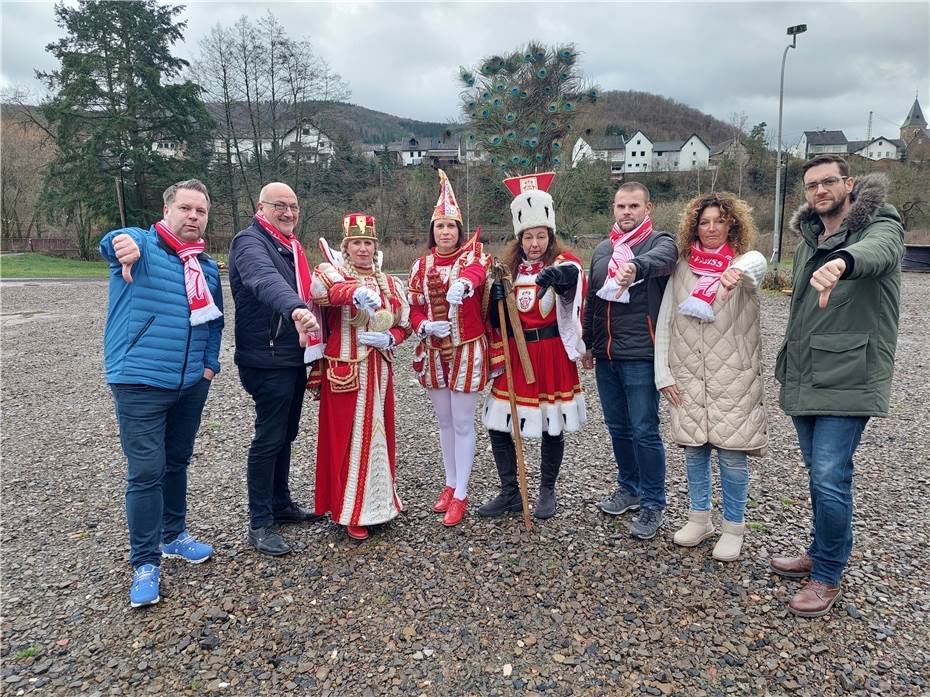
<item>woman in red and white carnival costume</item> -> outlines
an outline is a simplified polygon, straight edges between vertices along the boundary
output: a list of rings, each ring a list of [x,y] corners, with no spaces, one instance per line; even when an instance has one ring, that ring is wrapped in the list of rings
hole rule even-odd
[[[475,435],[474,416],[478,398],[488,379],[487,341],[485,336],[486,280],[491,262],[490,256],[484,253],[477,233],[466,242],[462,217],[451,186],[444,172],[439,170],[440,194],[431,219],[429,238],[430,252],[414,261],[408,283],[411,328],[421,338],[415,353],[413,366],[418,380],[428,393],[439,423],[445,484],[432,510],[444,514],[443,523],[447,526],[459,524],[468,509],[467,489],[475,453]]]
[[[401,281],[381,272],[374,217],[360,213],[345,215],[341,253],[334,253],[322,238],[319,246],[328,260],[314,269],[311,285],[312,298],[322,313],[327,343],[315,377],[320,386],[319,434],[317,451],[315,513],[331,515],[333,521],[346,527],[348,535],[356,539],[368,538],[368,526],[389,522],[404,509],[396,489],[394,406],[392,370],[393,348],[410,335],[408,302]]]
[[[504,182],[516,197],[511,204],[515,237],[506,250],[502,262],[510,269],[521,326],[515,330],[523,332],[535,382],[528,383],[518,356],[517,345],[508,321],[509,350],[513,384],[522,438],[541,438],[540,489],[533,515],[542,519],[553,517],[556,508],[554,490],[564,453],[563,433],[580,430],[586,420],[586,410],[576,362],[585,352],[581,323],[582,302],[586,292],[586,283],[581,261],[572,253],[563,249],[556,236],[555,215],[552,198],[546,191],[554,175],[550,172],[508,179]],[[491,370],[496,376],[483,410],[483,423],[489,430],[492,450],[501,480],[501,494],[478,509],[480,516],[493,517],[523,509],[517,482],[515,445],[512,436],[510,400],[504,365],[502,338],[496,300],[503,298],[504,289],[496,282],[490,290],[491,346]]]

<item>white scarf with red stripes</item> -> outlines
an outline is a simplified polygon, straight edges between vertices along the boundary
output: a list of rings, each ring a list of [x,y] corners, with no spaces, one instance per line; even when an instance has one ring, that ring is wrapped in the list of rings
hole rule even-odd
[[[734,256],[732,248],[726,243],[716,250],[705,250],[699,243],[693,242],[688,261],[691,272],[699,276],[690,296],[681,302],[678,309],[680,314],[697,318],[705,322],[714,322],[715,314],[711,306],[719,289],[721,276],[728,267]]]
[[[651,218],[647,216],[637,227],[628,232],[624,233],[616,221],[611,229],[609,238],[613,246],[613,252],[608,264],[607,274],[604,284],[596,293],[598,297],[611,302],[629,303],[630,299],[628,287],[620,293],[620,287],[615,278],[621,266],[634,258],[633,247],[641,243],[649,237],[653,231]]]
[[[154,225],[156,231],[162,241],[176,253],[183,263],[185,285],[190,311],[190,323],[193,327],[221,317],[222,313],[214,302],[197,256],[205,251],[205,243],[201,238],[194,242],[185,242],[174,234],[162,219]]]

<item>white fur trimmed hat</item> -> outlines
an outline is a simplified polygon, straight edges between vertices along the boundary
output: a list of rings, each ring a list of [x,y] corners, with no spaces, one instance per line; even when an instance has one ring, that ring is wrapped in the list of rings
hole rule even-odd
[[[504,184],[516,196],[510,205],[513,219],[514,235],[519,239],[520,233],[527,229],[535,227],[546,227],[556,233],[555,213],[553,199],[547,191],[554,177],[554,173],[548,172],[504,179]]]

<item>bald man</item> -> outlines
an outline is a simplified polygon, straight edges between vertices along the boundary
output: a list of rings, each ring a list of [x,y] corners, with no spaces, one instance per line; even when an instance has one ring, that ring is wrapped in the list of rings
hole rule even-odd
[[[231,243],[228,260],[230,284],[235,306],[235,360],[243,387],[253,399],[255,406],[255,431],[248,454],[247,477],[250,522],[248,540],[259,552],[274,556],[287,554],[291,549],[276,529],[279,524],[308,522],[318,518],[312,511],[293,502],[289,489],[291,444],[297,436],[307,375],[301,336],[318,328],[309,306],[309,270],[303,249],[295,235],[300,213],[296,194],[287,184],[275,182],[262,187],[252,225],[237,234]]]

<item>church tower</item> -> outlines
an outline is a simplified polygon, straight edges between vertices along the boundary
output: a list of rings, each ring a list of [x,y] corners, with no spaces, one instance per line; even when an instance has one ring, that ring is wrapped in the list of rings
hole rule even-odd
[[[915,134],[915,130],[926,131],[928,123],[923,114],[917,97],[916,96],[914,102],[904,122],[901,126],[900,135],[901,140],[908,142]]]
[[[900,129],[900,139],[903,143],[907,154],[907,159],[914,161],[925,161],[930,158],[930,132],[928,132],[928,123],[922,111],[917,96]]]

